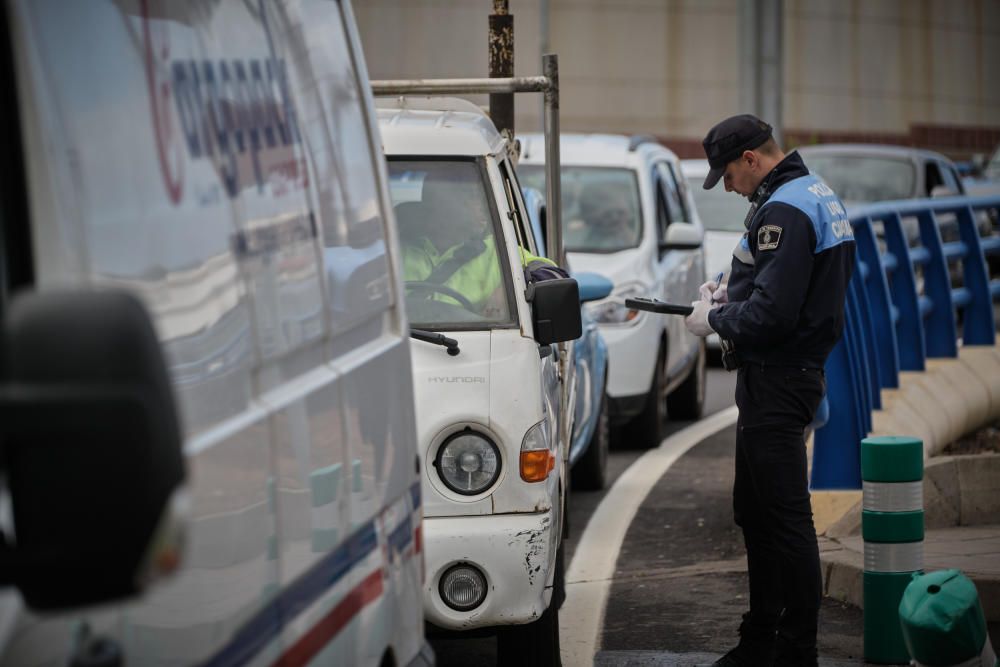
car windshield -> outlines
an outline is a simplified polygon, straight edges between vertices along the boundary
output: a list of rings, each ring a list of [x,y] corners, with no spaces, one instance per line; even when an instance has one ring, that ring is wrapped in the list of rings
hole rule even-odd
[[[638,185],[634,172],[628,169],[569,166],[562,168],[562,210],[564,245],[568,252],[610,253],[638,246],[641,239],[641,223]],[[524,185],[545,191],[544,168],[539,165],[520,165],[517,170]]]
[[[739,232],[745,232],[744,221],[749,209],[749,205],[746,199],[735,194],[727,192],[721,184],[710,190],[703,189],[704,176],[687,177],[690,189],[693,193],[697,210],[705,229],[712,231]]]
[[[407,313],[413,327],[432,329],[479,329],[513,323],[507,283],[504,279],[482,166],[474,161],[393,159],[389,158],[390,191],[399,230]]]
[[[818,175],[833,189],[842,200],[850,202],[871,202],[913,198],[915,193],[916,171],[912,163],[905,159],[867,155],[827,154],[802,155],[810,171]]]

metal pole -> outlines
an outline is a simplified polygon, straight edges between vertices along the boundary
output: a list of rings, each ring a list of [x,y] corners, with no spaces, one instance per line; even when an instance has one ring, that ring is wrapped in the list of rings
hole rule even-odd
[[[783,140],[783,83],[782,70],[783,48],[783,0],[762,0],[760,15],[760,38],[758,43],[759,89],[759,115],[773,126],[773,138],[781,145]]]
[[[514,45],[513,16],[508,12],[508,0],[494,0],[494,14],[489,16],[489,48],[488,57],[490,78],[513,78],[514,66]],[[510,140],[514,136],[514,95],[509,93],[493,93],[489,98],[490,116],[498,130]]]
[[[394,80],[376,80],[371,82],[374,96],[416,95],[464,95],[496,93],[546,92],[552,87],[546,76],[528,77],[485,79],[479,78],[457,79],[416,79]]]
[[[545,54],[549,52],[550,24],[550,5],[549,0],[541,0],[540,5],[539,27],[540,31],[539,48],[538,57],[542,58]],[[544,98],[539,101],[539,122],[544,116]]]
[[[747,0],[740,5],[740,112],[755,114],[773,126],[773,136],[780,146],[783,140],[783,82],[782,73],[783,51],[783,0]]]
[[[561,266],[565,266],[561,221],[561,196],[559,104],[558,58],[557,54],[545,54],[543,58],[543,73],[550,84],[544,95],[545,102],[544,117],[547,219],[547,242],[550,258]]]

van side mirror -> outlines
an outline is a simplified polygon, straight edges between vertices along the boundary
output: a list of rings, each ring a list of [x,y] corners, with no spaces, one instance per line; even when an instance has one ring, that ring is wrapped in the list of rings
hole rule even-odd
[[[613,289],[613,283],[608,279],[602,275],[590,272],[583,272],[573,275],[577,281],[581,303],[595,301],[603,299],[609,296]]]
[[[692,223],[674,222],[668,226],[665,240],[659,243],[659,248],[661,251],[670,250],[692,250],[700,248],[703,242],[703,232],[698,226]]]
[[[0,467],[6,476],[13,519],[14,538],[0,541],[0,585],[16,585],[30,608],[52,610],[106,602],[141,592],[150,572],[164,572],[177,566],[180,545],[165,530],[172,523],[171,500],[185,478],[182,439],[167,370],[153,326],[143,304],[125,292],[67,291],[25,292],[12,299],[2,322],[0,345]]]
[[[535,340],[541,345],[563,342],[579,338],[582,333],[582,326],[580,308],[580,299],[577,281],[570,277],[534,282],[529,289],[529,299],[532,304],[533,327]]]

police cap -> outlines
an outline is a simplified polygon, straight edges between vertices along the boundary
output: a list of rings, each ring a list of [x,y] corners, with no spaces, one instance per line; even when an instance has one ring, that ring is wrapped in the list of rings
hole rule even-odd
[[[703,146],[711,168],[702,187],[707,190],[713,188],[722,176],[728,163],[740,157],[744,151],[754,149],[765,143],[772,135],[772,126],[750,114],[741,114],[723,120],[710,130],[703,141]]]

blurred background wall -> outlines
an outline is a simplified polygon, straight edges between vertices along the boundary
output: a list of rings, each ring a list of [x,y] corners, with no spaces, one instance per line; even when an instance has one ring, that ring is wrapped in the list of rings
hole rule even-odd
[[[700,138],[718,120],[734,113],[755,112],[778,126],[787,145],[835,141],[869,141],[914,145],[939,150],[956,159],[991,151],[1000,141],[1000,0],[509,0],[509,12],[514,15],[515,75],[538,75],[543,50],[560,54],[562,130],[656,134],[682,156],[701,157]],[[486,77],[488,16],[495,10],[493,0],[353,0],[370,74],[373,79],[427,77]],[[517,96],[516,127],[518,132],[540,130],[541,97]]]

